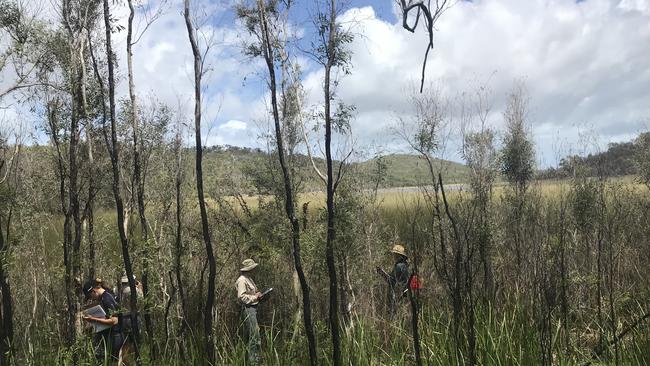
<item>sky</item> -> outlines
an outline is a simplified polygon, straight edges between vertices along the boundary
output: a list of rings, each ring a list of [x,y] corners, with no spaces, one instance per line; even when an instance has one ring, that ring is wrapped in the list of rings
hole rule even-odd
[[[490,109],[487,125],[502,134],[504,127],[503,112],[507,96],[515,85],[524,83],[529,103],[528,120],[539,167],[556,165],[562,156],[605,149],[608,143],[629,140],[650,127],[650,0],[475,0],[457,2],[439,20],[427,66],[425,93],[436,90],[452,102],[484,85]],[[352,73],[341,77],[336,93],[343,102],[357,106],[351,125],[356,150],[364,152],[408,152],[406,145],[392,132],[398,118],[412,114],[410,92],[419,79],[427,38],[424,32],[409,33],[403,27],[393,0],[350,0],[340,18],[356,36],[350,45]],[[202,31],[213,36],[215,43],[206,60],[209,68],[205,81],[204,138],[207,145],[224,144],[264,148],[264,142],[258,138],[265,129],[267,95],[260,77],[263,65],[242,55],[240,46],[246,37],[240,26],[234,22],[230,5],[220,1],[199,1],[200,14],[212,14],[203,21]],[[149,28],[134,48],[135,83],[139,96],[155,95],[159,100],[187,111],[190,119],[192,103],[192,59],[179,0],[169,0],[164,15]],[[308,106],[319,104],[323,71],[305,55],[297,55],[301,61]],[[306,39],[313,34],[308,18],[314,11],[309,1],[298,1],[289,19]],[[118,94],[126,96],[125,31],[114,37],[114,48],[118,51],[120,79]],[[450,143],[443,156],[459,162],[457,126],[452,121]],[[4,124],[21,113],[15,106],[4,106]],[[114,14],[125,24],[128,15],[125,3]],[[0,87],[9,83],[10,76],[3,72]],[[157,2],[149,0],[149,5],[155,6]]]

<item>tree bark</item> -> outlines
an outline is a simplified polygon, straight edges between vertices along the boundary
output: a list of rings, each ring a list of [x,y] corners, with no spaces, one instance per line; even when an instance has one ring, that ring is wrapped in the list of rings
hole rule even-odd
[[[136,191],[137,205],[140,226],[141,244],[146,246],[149,232],[146,216],[144,198],[144,175],[147,173],[142,171],[140,133],[140,129],[138,121],[138,107],[136,98],[132,57],[133,59],[133,43],[132,39],[133,33],[133,20],[135,15],[135,11],[132,0],[128,0],[129,12],[127,27],[127,38],[126,42],[127,54],[128,84],[131,106],[131,110],[129,114],[132,131],[133,146],[134,186]],[[151,315],[146,306],[143,310],[146,330],[148,336],[149,346],[151,357],[155,360],[156,353],[153,340],[153,328]],[[143,263],[143,272],[142,281],[144,298],[147,299],[149,291],[148,280],[149,269],[146,257]],[[148,250],[141,251],[148,256]]]
[[[113,177],[112,188],[116,206],[117,216],[117,223],[122,250],[122,255],[130,289],[131,314],[137,314],[137,292],[129,250],[129,243],[124,224],[125,221],[124,206],[121,194],[120,184],[121,180],[120,175],[120,169],[119,146],[117,138],[114,71],[113,54],[111,40],[110,10],[108,0],[103,0],[103,7],[106,36],[106,49],[108,72],[109,110],[111,129],[111,143],[108,147],[112,168]],[[133,340],[135,345],[136,359],[137,364],[140,366],[141,362],[137,336]],[[132,319],[133,330],[135,334],[139,334],[139,326],[138,322]]]
[[[258,0],[258,7],[259,13],[264,55],[269,74],[269,85],[271,93],[271,103],[274,123],[278,157],[282,172],[285,196],[285,212],[291,226],[291,233],[294,261],[294,265],[298,276],[302,294],[303,310],[303,320],[308,343],[310,362],[312,366],[317,363],[316,344],[312,320],[311,309],[310,291],[302,265],[300,241],[300,227],[298,219],[296,215],[295,194],[293,190],[292,181],[288,166],[285,157],[285,151],[278,105],[273,43],[268,28],[268,22],[265,11],[265,5],[263,0]]]
[[[0,216],[0,296],[1,300],[0,313],[0,325],[3,327],[0,330],[0,366],[9,366],[11,362],[11,353],[13,342],[13,334],[14,330],[13,323],[13,311],[12,304],[11,287],[8,281],[8,275],[5,269],[5,265],[8,261],[9,237],[9,232],[11,213],[9,213],[5,223]],[[8,229],[3,231],[3,227]]]
[[[334,177],[331,147],[332,133],[331,101],[332,97],[330,88],[331,78],[331,72],[335,59],[335,53],[336,19],[335,0],[330,0],[329,28],[329,32],[327,44],[328,54],[328,58],[325,68],[324,93],[325,125],[325,149],[327,172],[327,195],[326,199],[327,215],[326,260],[329,279],[329,322],[332,338],[332,348],[333,364],[336,366],[342,365],[342,358],[340,346],[340,329],[338,307],[338,289],[334,249],[335,236]]]
[[[209,269],[208,276],[208,284],[206,304],[204,310],[204,340],[205,351],[208,356],[208,361],[210,364],[214,363],[214,343],[212,331],[212,322],[214,311],[215,288],[216,272],[216,264],[212,246],[203,187],[202,160],[201,123],[201,82],[203,71],[203,65],[202,56],[196,38],[195,33],[190,14],[190,0],[184,0],[184,16],[189,39],[192,50],[194,62],[194,80],[195,102],[194,114],[195,130],[196,158],[195,162],[197,194],[201,217],[203,239],[206,247],[208,265]]]
[[[61,212],[64,217],[63,232],[63,244],[64,285],[66,295],[67,317],[67,327],[65,336],[66,344],[69,348],[73,345],[76,339],[75,326],[75,313],[72,311],[74,304],[71,282],[71,276],[72,270],[70,256],[70,250],[72,239],[71,214],[66,193],[66,167],[59,134],[57,110],[59,106],[54,102],[49,102],[47,106],[47,120],[51,135],[51,140],[57,153],[57,172],[59,176],[59,199],[61,206]]]
[[[90,278],[95,278],[96,260],[94,226],[94,200],[97,189],[95,183],[95,172],[93,148],[91,122],[86,122],[86,141],[88,152],[89,175],[88,182],[88,192],[84,215],[87,225],[88,247],[89,253],[88,251],[89,258],[88,262],[87,275]]]
[[[183,251],[182,247],[182,194],[181,189],[183,177],[182,154],[182,145],[180,129],[180,123],[179,125],[179,130],[177,134],[175,142],[176,156],[175,195],[176,208],[175,217],[176,221],[175,244],[175,274],[181,306],[181,317],[179,329],[179,338],[183,339],[183,336],[187,322],[187,310],[185,292],[182,277],[182,269],[181,264]]]

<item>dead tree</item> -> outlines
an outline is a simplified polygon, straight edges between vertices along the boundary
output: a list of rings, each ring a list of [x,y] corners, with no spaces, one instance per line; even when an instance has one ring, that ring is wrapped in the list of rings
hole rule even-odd
[[[398,4],[402,13],[402,27],[410,32],[415,33],[421,18],[423,18],[424,27],[428,35],[428,42],[425,53],[423,63],[421,74],[420,93],[422,93],[424,84],[426,65],[429,52],[434,47],[433,36],[436,23],[440,17],[449,7],[448,0],[434,0],[434,4],[429,0],[397,0]],[[415,11],[415,20],[413,24],[409,24],[409,15]]]
[[[184,16],[190,44],[192,49],[194,72],[194,89],[195,99],[194,116],[196,155],[195,163],[197,192],[201,218],[203,240],[206,248],[208,269],[208,284],[206,304],[204,310],[204,346],[210,363],[214,363],[214,343],[212,331],[212,323],[214,312],[215,289],[216,273],[216,265],[208,222],[207,212],[203,186],[203,181],[202,162],[203,152],[201,138],[201,82],[204,71],[204,60],[197,41],[196,30],[193,26],[190,11],[190,0],[184,0]]]

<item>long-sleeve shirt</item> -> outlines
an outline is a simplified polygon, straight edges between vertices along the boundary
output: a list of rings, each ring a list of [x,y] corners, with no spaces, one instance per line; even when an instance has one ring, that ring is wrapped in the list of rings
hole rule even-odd
[[[257,287],[251,278],[247,276],[242,274],[236,281],[235,285],[236,287],[238,300],[245,305],[258,305],[258,300],[255,295],[258,291]]]

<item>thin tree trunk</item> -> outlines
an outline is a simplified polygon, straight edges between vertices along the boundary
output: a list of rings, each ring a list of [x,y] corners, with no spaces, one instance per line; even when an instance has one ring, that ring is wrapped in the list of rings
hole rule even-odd
[[[12,304],[11,287],[7,279],[9,275],[6,273],[4,263],[8,263],[9,231],[10,220],[11,214],[8,215],[6,225],[0,217],[0,296],[1,300],[0,313],[0,325],[2,326],[0,330],[0,366],[9,366],[11,362],[11,353],[13,342],[13,334],[14,330],[13,323],[13,311]],[[7,229],[3,234],[2,228],[5,224]]]
[[[183,251],[182,248],[182,194],[181,189],[183,177],[182,164],[182,146],[180,130],[180,124],[179,126],[179,131],[176,136],[175,145],[177,157],[176,162],[175,189],[176,212],[175,213],[176,224],[175,241],[175,274],[181,306],[181,317],[179,329],[179,338],[182,339],[187,322],[187,310],[185,292],[182,277],[182,269],[181,264]]]
[[[89,252],[88,267],[87,272],[89,278],[95,278],[96,260],[96,256],[94,228],[94,199],[96,191],[95,181],[94,177],[95,173],[93,147],[91,128],[90,123],[86,123],[86,137],[88,153],[89,174],[88,187],[88,193],[84,216],[86,220],[87,224],[88,248]]]
[[[147,245],[149,231],[146,216],[144,200],[144,175],[147,173],[142,171],[140,133],[140,129],[138,121],[138,107],[136,98],[132,58],[133,58],[133,44],[132,40],[133,32],[133,20],[135,15],[135,11],[132,0],[128,0],[128,5],[130,11],[127,26],[127,41],[126,39],[129,95],[131,104],[130,119],[132,131],[133,147],[134,185],[136,192],[137,205],[140,224],[140,233],[142,240],[142,245]],[[150,353],[154,361],[157,353],[154,345],[152,320],[149,310],[145,307],[143,310],[145,322],[145,326],[148,338]],[[143,260],[143,271],[142,282],[144,299],[147,299],[149,292],[148,279],[149,275],[148,260]],[[148,250],[143,250],[144,255],[149,255]]]
[[[203,187],[202,160],[201,123],[201,82],[203,71],[203,61],[195,35],[195,31],[192,22],[190,14],[190,0],[184,0],[184,16],[189,39],[191,45],[194,61],[194,80],[195,102],[194,114],[195,130],[196,158],[196,178],[197,192],[201,217],[202,233],[206,248],[208,265],[209,267],[207,296],[206,303],[204,310],[204,321],[205,351],[208,356],[208,361],[210,364],[214,363],[214,343],[212,331],[212,323],[214,312],[215,286],[216,276],[216,264],[212,246]]]
[[[71,276],[72,270],[70,256],[70,249],[72,240],[71,213],[66,198],[66,172],[63,153],[62,151],[57,120],[57,113],[58,105],[51,101],[47,106],[47,118],[53,144],[57,153],[57,167],[59,178],[59,198],[61,206],[61,212],[64,216],[63,233],[63,244],[64,284],[66,296],[67,315],[66,344],[69,348],[74,344],[76,339],[75,324],[75,314],[73,311],[74,303],[71,283],[72,281]]]
[[[78,295],[74,293],[74,287],[73,280],[81,278],[81,272],[80,251],[82,236],[82,226],[79,197],[78,181],[79,171],[77,155],[80,137],[79,122],[79,112],[81,108],[80,97],[80,84],[78,78],[80,65],[75,54],[75,47],[80,46],[73,41],[74,35],[70,29],[69,34],[70,40],[68,45],[70,48],[69,52],[72,65],[72,75],[70,79],[71,89],[71,119],[69,140],[68,147],[68,206],[67,210],[73,221],[74,229],[74,234],[73,238],[71,224],[68,219],[68,234],[71,241],[71,247],[69,273],[67,270],[67,278],[69,295],[70,299],[69,304],[69,310],[70,332],[76,335],[76,316],[79,301]],[[73,355],[73,364],[77,364],[77,354]]]
[[[331,147],[332,133],[331,101],[332,97],[330,88],[331,78],[331,68],[333,67],[335,51],[336,21],[335,0],[330,1],[328,50],[329,55],[325,68],[324,93],[325,125],[325,150],[327,170],[327,195],[326,199],[327,215],[326,260],[329,279],[329,322],[332,339],[332,348],[333,364],[336,366],[342,365],[342,358],[340,346],[340,329],[338,307],[338,288],[334,250],[335,232],[334,181],[334,176]]]
[[[90,278],[95,278],[96,257],[95,250],[94,223],[94,200],[96,192],[95,177],[95,167],[93,147],[92,126],[92,122],[88,120],[88,110],[86,86],[87,81],[86,68],[86,58],[84,57],[85,45],[86,43],[90,49],[89,39],[84,38],[79,34],[80,42],[82,46],[78,49],[79,54],[80,66],[79,70],[80,86],[79,84],[81,106],[80,111],[82,120],[85,121],[85,128],[88,159],[88,171],[89,175],[88,182],[88,191],[86,204],[84,210],[82,223],[85,220],[87,224],[87,231],[89,248],[88,271],[87,276]]]
[[[114,73],[113,54],[111,40],[111,35],[110,12],[108,0],[103,0],[104,19],[106,34],[106,50],[108,69],[109,113],[110,111],[111,133],[111,143],[108,147],[111,160],[113,177],[112,188],[116,205],[117,217],[117,223],[122,250],[122,254],[126,273],[130,289],[131,314],[137,314],[137,292],[129,250],[129,244],[124,224],[125,220],[124,210],[124,206],[120,190],[120,170],[119,147],[117,136],[115,96],[115,86]],[[136,336],[133,340],[135,345],[136,359],[137,364],[141,365],[139,346]],[[132,318],[133,333],[139,334],[139,323]]]
[[[291,233],[293,250],[294,264],[298,277],[302,294],[303,310],[303,320],[308,343],[310,362],[312,366],[317,363],[316,342],[312,321],[310,291],[302,265],[300,241],[300,225],[295,211],[296,209],[294,199],[295,195],[292,184],[290,172],[285,157],[285,151],[278,106],[277,91],[273,46],[268,29],[268,22],[265,12],[265,5],[263,0],[258,0],[258,8],[260,16],[260,24],[262,29],[264,56],[269,74],[269,85],[271,93],[271,101],[279,162],[282,170],[285,195],[285,212],[291,224]]]

